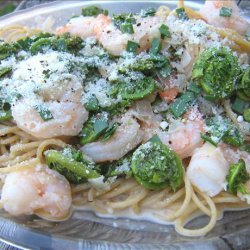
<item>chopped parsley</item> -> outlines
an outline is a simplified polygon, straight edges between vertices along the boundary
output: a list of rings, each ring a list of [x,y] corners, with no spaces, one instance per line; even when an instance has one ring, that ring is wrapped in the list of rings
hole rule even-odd
[[[133,34],[134,32],[133,25],[130,23],[122,23],[120,27],[121,32],[124,33]]]
[[[231,17],[232,13],[232,9],[230,8],[222,7],[220,10],[220,11],[219,15],[223,17]]]
[[[185,10],[185,8],[178,8],[177,10],[176,8],[176,13],[178,18],[183,21],[189,20],[189,18]]]
[[[127,43],[126,50],[127,52],[136,53],[137,49],[139,48],[139,44],[135,42],[131,41],[128,41]]]
[[[82,11],[82,15],[85,16],[96,16],[100,14],[108,15],[108,10],[105,10],[96,6],[88,6],[90,7],[83,8]]]
[[[48,121],[54,118],[53,117],[53,116],[50,110],[45,107],[41,105],[36,105],[35,108],[37,112],[38,112],[40,116],[44,121]]]
[[[158,54],[160,52],[162,45],[161,47],[161,43],[160,39],[156,38],[155,37],[152,41],[151,46],[150,53],[154,55]]]
[[[113,15],[112,20],[115,26],[123,33],[133,34],[134,33],[133,24],[137,23],[136,22],[135,18],[132,13],[128,14]]]
[[[160,34],[161,32],[161,37],[162,39],[167,38],[171,38],[171,34],[169,30],[169,27],[167,25],[163,24],[159,27]]]

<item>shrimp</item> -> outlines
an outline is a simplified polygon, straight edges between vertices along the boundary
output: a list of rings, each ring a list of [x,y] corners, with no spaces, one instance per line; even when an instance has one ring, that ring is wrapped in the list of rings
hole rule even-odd
[[[228,173],[229,169],[229,165],[224,157],[222,152],[220,148],[214,146],[206,142],[202,147],[195,150],[187,169],[187,176],[193,185],[203,192],[207,193],[211,197],[215,196],[223,190],[226,186],[226,177]]]
[[[239,34],[244,35],[249,28],[249,23],[240,16],[239,9],[234,0],[216,0],[212,1],[210,0],[206,0],[205,4],[204,4],[200,10],[200,12],[204,19],[210,24],[220,28],[229,28],[233,30],[236,30]],[[230,17],[228,17],[220,16],[220,11],[222,7],[228,8],[232,9],[232,13]]]
[[[245,161],[247,172],[250,173],[250,157],[249,153],[245,152],[226,144],[222,143],[220,143],[219,146],[225,158],[230,165],[238,163],[239,160],[242,159]]]
[[[171,88],[170,88],[161,92],[160,91],[160,96],[163,100],[167,102],[167,103],[170,102],[174,101],[177,96],[179,91],[177,87],[173,87]]]
[[[161,17],[156,16],[152,17],[149,16],[144,18],[141,17],[137,17],[136,22],[133,26],[134,34],[124,34],[116,27],[112,24],[109,25],[103,30],[97,34],[97,38],[106,50],[110,53],[117,56],[122,54],[126,49],[127,43],[129,40],[135,42],[139,44],[138,52],[144,51],[150,48],[153,38],[160,38],[159,28],[165,19]]]
[[[30,103],[27,99],[21,101],[16,103],[12,108],[12,114],[15,121],[18,127],[37,138],[50,138],[58,136],[74,136],[78,134],[81,130],[83,123],[88,119],[88,113],[85,109],[80,103],[68,102],[49,102],[43,103],[43,108],[50,111],[52,116],[50,120],[45,121],[41,116],[35,106]]]
[[[159,127],[161,126],[161,122],[157,120],[157,115],[149,123],[143,122],[141,123],[141,127],[144,132],[144,142],[151,138],[153,135],[157,134],[161,141],[168,146],[173,150],[183,159],[187,157],[192,156],[194,150],[198,147],[202,146],[203,142],[199,134],[204,131],[204,122],[201,115],[197,109],[193,107],[193,109],[186,113],[185,116],[186,122],[177,121],[171,124],[168,131],[162,131]]]
[[[60,27],[56,30],[56,34],[60,35],[67,32],[71,34],[71,35],[75,35],[79,36],[83,39],[90,37],[96,37],[97,34],[108,25],[111,23],[111,18],[102,14],[101,14],[96,17],[85,17],[81,16],[70,19],[70,21],[64,26]]]
[[[182,159],[187,157],[192,156],[193,152],[196,148],[201,146],[203,144],[203,140],[201,139],[200,134],[204,129],[204,122],[200,114],[197,109],[194,108],[194,109],[187,113],[186,112],[187,122],[185,123],[178,123],[175,127],[171,128],[170,129],[168,133],[169,137],[169,141],[168,142],[171,149],[175,151]]]
[[[196,148],[201,146],[203,144],[203,140],[201,139],[200,134],[202,130],[199,123],[190,121],[189,121],[185,124],[181,124],[174,129],[169,132],[169,144],[170,148],[176,152],[182,159],[191,156]]]
[[[143,133],[139,125],[135,119],[130,116],[126,115],[121,119],[122,124],[111,138],[111,139],[106,142],[95,142],[87,144],[81,148],[81,151],[91,158],[94,162],[101,162],[117,160],[125,155],[134,148],[142,141],[143,137]]]
[[[61,55],[56,52],[52,52],[48,54],[37,55],[19,63],[19,67],[14,71],[13,76],[14,82],[11,86],[10,91],[15,91],[21,94],[22,98],[14,102],[11,109],[14,120],[19,127],[28,133],[38,138],[49,138],[57,136],[75,136],[80,132],[83,124],[88,118],[88,113],[82,104],[83,90],[80,77],[67,72],[68,62],[75,60],[72,56],[67,54]],[[50,72],[50,76],[44,77],[44,72]],[[6,87],[8,89],[11,84],[7,84]]]
[[[96,17],[79,17],[71,19],[69,23],[64,26],[57,29],[56,33],[61,34],[67,32],[72,34],[77,35],[84,39],[88,37],[96,37],[102,45],[110,54],[115,55],[121,55],[126,48],[127,44],[129,40],[133,41],[139,44],[139,51],[143,51],[149,49],[151,45],[153,38],[160,38],[160,33],[159,28],[164,21],[167,16],[157,16],[151,17],[151,16],[143,18],[139,17],[136,18],[136,22],[133,26],[134,32],[133,34],[122,33],[111,21],[110,17],[101,14]]]
[[[70,185],[64,177],[57,172],[50,169],[44,165],[39,165],[33,169],[25,170],[9,173],[6,178],[2,187],[1,200],[4,209],[13,216],[35,214],[44,218],[51,219],[51,218],[60,220],[68,216],[72,201]]]

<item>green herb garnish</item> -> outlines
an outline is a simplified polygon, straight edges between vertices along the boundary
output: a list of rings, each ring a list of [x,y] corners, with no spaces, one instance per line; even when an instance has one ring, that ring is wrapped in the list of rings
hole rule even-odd
[[[162,39],[167,38],[171,38],[171,34],[169,30],[169,27],[167,25],[163,24],[162,24],[159,29],[160,33],[161,33],[161,37]]]
[[[176,8],[176,13],[178,18],[183,21],[189,20],[189,18],[185,10],[185,8],[178,8],[177,10]]]
[[[136,53],[137,49],[139,48],[139,44],[135,42],[131,41],[128,41],[127,43],[126,50],[127,52]]]
[[[244,120],[248,122],[250,122],[250,108],[246,109],[245,109],[243,113]]]
[[[121,32],[124,33],[133,34],[134,32],[133,25],[130,23],[122,23],[120,27]]]
[[[245,194],[247,193],[245,188],[244,185],[249,179],[250,178],[248,173],[247,172],[244,160],[240,159],[239,162],[230,166],[229,173],[226,178],[228,182],[228,192],[233,193],[231,194],[235,194],[238,192],[242,192],[240,193]]]
[[[225,17],[231,17],[232,13],[232,9],[230,8],[222,7],[220,10],[220,11],[219,15]]]
[[[41,105],[36,105],[35,108],[37,112],[38,112],[40,116],[44,121],[48,121],[54,118],[53,117],[53,116],[50,110],[45,107]]]
[[[195,94],[193,92],[187,91],[181,96],[176,99],[175,102],[171,103],[170,106],[170,110],[176,118],[177,118],[183,115],[187,110],[193,102],[195,99]]]
[[[108,10],[105,10],[96,6],[88,6],[90,7],[83,8],[82,11],[82,15],[85,16],[96,16],[100,14],[108,15]]]
[[[156,38],[155,37],[152,41],[150,51],[151,54],[156,55],[158,54],[161,49],[161,43],[160,39]]]

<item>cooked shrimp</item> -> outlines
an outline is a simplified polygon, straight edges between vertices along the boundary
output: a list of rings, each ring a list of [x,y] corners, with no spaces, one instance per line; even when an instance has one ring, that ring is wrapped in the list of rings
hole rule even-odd
[[[22,98],[13,103],[12,108],[12,113],[14,120],[21,129],[38,138],[49,138],[57,136],[72,136],[76,135],[80,132],[82,125],[88,118],[88,113],[81,102],[82,101],[83,89],[80,77],[67,72],[68,63],[75,58],[67,54],[60,54],[57,52],[52,52],[44,55],[39,54],[21,62],[20,63],[18,68],[13,74],[14,84],[8,84],[6,88],[11,88],[11,91],[15,91],[21,94]],[[50,112],[50,119],[43,118],[37,107],[41,107],[46,113]],[[49,72],[50,76],[44,76],[44,72]]]
[[[203,192],[207,193],[211,197],[215,196],[223,190],[226,186],[226,177],[228,173],[229,169],[229,165],[224,157],[222,152],[219,148],[212,145],[206,142],[202,147],[195,150],[187,169],[187,176],[193,185]]]
[[[91,158],[96,162],[101,162],[117,160],[124,156],[126,154],[133,149],[142,141],[143,137],[143,133],[139,125],[135,119],[130,116],[125,115],[121,120],[122,124],[117,130],[113,136],[106,142],[95,142],[87,144],[81,148],[81,151]]]
[[[138,51],[143,51],[149,49],[153,38],[160,38],[159,26],[163,23],[166,16],[162,16],[146,17],[145,18],[139,17],[136,18],[136,22],[133,26],[134,34],[123,33],[116,27],[111,22],[110,16],[100,15],[96,17],[79,17],[71,19],[69,23],[64,26],[57,29],[57,34],[68,32],[72,34],[77,35],[83,38],[91,37],[92,36],[96,37],[103,46],[110,53],[114,55],[118,55],[122,54],[125,50],[128,42],[130,40],[138,43],[140,47]]]
[[[95,17],[85,17],[81,16],[70,19],[70,21],[64,26],[60,27],[56,30],[56,34],[60,34],[68,32],[73,35],[77,35],[84,39],[88,37],[95,37],[103,29],[108,25],[111,23],[111,18],[102,14]]]
[[[182,159],[187,157],[192,156],[194,150],[202,145],[203,141],[200,136],[200,133],[203,132],[204,128],[204,122],[200,114],[197,109],[192,110],[186,114],[187,119],[187,123],[179,123],[175,126],[169,130],[168,135],[169,133],[169,145]]]
[[[202,131],[200,126],[201,125],[196,122],[189,121],[185,124],[181,124],[174,129],[169,132],[169,145],[182,159],[191,156],[194,150],[202,145],[203,141],[200,136],[201,131]]]
[[[78,134],[81,130],[83,124],[88,118],[88,113],[85,109],[81,103],[67,102],[49,102],[43,103],[43,107],[50,111],[52,115],[52,119],[46,121],[42,119],[37,109],[27,100],[22,99],[22,101],[16,103],[12,108],[12,114],[15,121],[18,127],[30,134],[38,138],[50,138],[58,136],[74,136]]]
[[[229,29],[235,30],[240,34],[244,35],[248,29],[249,29],[250,25],[245,19],[240,16],[239,9],[236,3],[236,1],[232,0],[216,0],[212,1],[210,0],[206,0],[205,4],[204,4],[200,10],[200,12],[204,19],[210,24],[220,28],[231,28]],[[220,16],[220,11],[222,7],[228,8],[232,9],[232,15],[229,17]]]
[[[160,93],[160,97],[165,101],[168,103],[169,102],[174,101],[174,100],[177,96],[179,91],[177,87],[173,87],[171,88],[170,88],[161,92]]]
[[[44,217],[56,219],[62,219],[67,217],[72,202],[70,185],[64,177],[57,172],[49,169],[45,166],[40,165],[33,169],[19,171],[8,174],[6,178],[2,189],[1,200],[4,209],[9,213],[16,216],[21,215],[27,215],[36,214]]]
[[[157,120],[157,116],[148,123],[144,122],[141,123],[141,127],[144,132],[144,137],[143,141],[145,142],[150,139],[153,135],[157,134],[161,141],[168,146],[173,150],[183,159],[187,157],[192,156],[194,150],[198,147],[202,146],[203,142],[199,134],[204,131],[204,122],[201,115],[197,109],[193,108],[190,112],[187,112],[185,116],[186,122],[177,121],[170,125],[169,131],[163,131],[160,129],[161,123]]]
[[[249,153],[245,152],[226,144],[222,143],[221,142],[219,146],[225,158],[230,165],[238,163],[239,160],[242,159],[245,161],[246,167],[248,172],[250,173],[250,157]]]
[[[150,48],[153,38],[160,38],[159,28],[163,22],[164,18],[158,16],[150,17],[151,16],[143,18],[138,17],[135,24],[133,26],[134,34],[124,34],[117,28],[112,24],[108,26],[103,30],[97,34],[98,39],[105,49],[107,49],[111,54],[116,55],[121,55],[126,49],[127,42],[130,40],[135,42],[139,44],[139,51],[144,51]]]

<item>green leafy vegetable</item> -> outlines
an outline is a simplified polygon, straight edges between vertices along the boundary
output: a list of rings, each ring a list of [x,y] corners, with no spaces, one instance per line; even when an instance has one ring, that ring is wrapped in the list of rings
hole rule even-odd
[[[135,18],[132,13],[127,14],[125,13],[117,15],[113,15],[112,20],[114,24],[117,28],[120,28],[120,25],[124,23],[129,23],[134,24],[136,22]]]
[[[176,12],[177,16],[179,19],[184,21],[189,20],[189,18],[185,10],[185,8],[181,7],[183,8],[180,8],[176,9]]]
[[[0,46],[0,61],[5,59],[18,52],[19,51],[19,47],[16,44],[12,43],[13,44],[9,43],[2,43]]]
[[[20,39],[14,44],[16,44],[15,46],[21,50],[25,50],[25,51],[29,50],[31,45],[35,42],[39,40],[39,39],[52,37],[53,35],[49,33],[39,33],[31,37],[27,37],[22,39]]]
[[[232,9],[230,8],[222,7],[220,10],[220,11],[219,15],[225,17],[231,17],[232,13]]]
[[[200,136],[204,141],[208,142],[213,145],[215,146],[219,145],[215,142],[214,142],[212,138],[202,133],[201,132]]]
[[[201,92],[201,90],[193,81],[187,88],[188,91],[192,92],[196,95],[199,95]]]
[[[106,131],[106,130],[108,127],[108,123],[107,118],[103,117],[99,119],[97,119],[95,120],[93,126],[93,128],[96,134],[99,135],[105,131]]]
[[[221,141],[234,146],[239,147],[243,145],[244,139],[242,135],[238,129],[227,119],[220,116],[216,116],[216,117],[207,118],[206,120],[207,132],[208,135],[206,140],[204,135],[202,138],[216,146]]]
[[[243,114],[243,111],[246,105],[246,102],[238,97],[237,96],[232,105],[232,110],[238,113],[239,114]]]
[[[237,147],[240,147],[242,144],[243,146],[244,140],[243,136],[238,129],[234,127],[235,128],[231,127],[228,133],[227,133],[222,137],[222,141],[226,143],[227,144]]]
[[[85,16],[96,16],[100,14],[108,15],[108,10],[105,10],[96,6],[88,6],[90,7],[82,8],[82,15]]]
[[[101,139],[101,141],[107,141],[115,132],[118,126],[118,124],[117,123],[109,124],[108,121],[108,116],[104,114],[100,113],[90,118],[84,125],[80,134],[79,133],[81,146],[91,142]]]
[[[238,191],[244,194],[246,194],[247,193],[245,188],[244,185],[249,179],[250,177],[248,173],[247,172],[244,160],[240,159],[239,162],[230,166],[229,173],[227,176],[228,186],[228,192],[233,193],[231,194],[236,194]]]
[[[62,151],[52,150],[48,150],[44,152],[45,156],[46,164],[52,169],[58,172],[66,177],[70,183],[76,184],[83,183],[87,181],[87,179],[91,179],[100,177],[100,175],[94,168],[94,164],[85,159],[81,152],[75,150],[70,148],[66,148]]]
[[[135,42],[131,41],[129,41],[127,42],[126,51],[129,52],[134,53],[134,55],[139,47],[139,44]]]
[[[145,8],[147,9],[142,9],[140,13],[140,16],[143,17],[154,16],[156,12],[156,9],[154,8]]]
[[[184,94],[177,98],[174,102],[170,104],[170,110],[176,118],[177,118],[183,115],[194,101],[195,99],[195,94],[193,92],[187,91]]]
[[[181,159],[169,148],[165,145],[160,142],[147,142],[139,147],[133,154],[131,167],[134,176],[138,183],[142,185],[146,188],[156,190],[160,190],[169,187],[174,191],[181,187],[183,183],[184,170]]]
[[[235,57],[227,48],[221,47],[223,48],[214,48],[208,49],[201,53],[198,59],[194,65],[192,73],[192,78],[203,88],[204,92],[212,97],[219,99],[227,97],[231,95],[234,90],[237,78],[240,74],[240,70],[237,57]]]
[[[92,142],[98,139],[103,132],[108,128],[108,119],[105,115],[101,114],[97,114],[97,115],[92,117],[85,123],[79,136],[80,136],[80,141],[81,145],[84,145],[88,143]]]
[[[108,169],[107,170],[105,174],[105,177],[123,176],[130,176],[132,175],[131,166],[132,157],[132,153],[130,153],[120,159],[116,161],[112,161],[114,162],[104,164],[104,167]]]
[[[243,116],[245,120],[245,121],[250,122],[250,108],[246,109],[245,108],[243,115]]]
[[[130,23],[123,23],[122,25],[121,23],[120,29],[122,33],[124,33],[133,34],[134,32],[133,25]]]
[[[243,73],[239,78],[240,81],[237,87],[237,94],[242,100],[246,101],[250,101],[250,67],[249,67],[245,69]]]
[[[107,112],[111,115],[110,116],[118,115],[125,112],[127,108],[131,106],[133,102],[134,101],[129,100],[121,99],[118,100],[117,98],[118,101],[112,104],[111,105],[104,108],[102,108],[102,110]]]
[[[250,96],[245,93],[246,92],[242,90],[238,90],[237,92],[237,96],[241,99],[245,101],[249,101],[248,102],[250,101]]]
[[[171,34],[169,30],[169,27],[167,25],[163,24],[162,24],[159,29],[160,33],[161,33],[161,37],[162,39],[167,38],[171,38]]]
[[[110,125],[109,125],[107,129],[106,129],[104,134],[103,135],[101,139],[102,142],[104,142],[110,139],[110,138],[115,132],[118,127],[118,123],[114,123]]]
[[[73,54],[77,54],[84,46],[84,42],[83,41],[80,37],[76,36],[73,36],[66,33],[61,37],[58,38],[57,47],[58,48],[60,48],[60,39],[64,40],[64,42],[66,45],[66,51]],[[63,51],[65,50],[60,50]]]
[[[136,100],[141,99],[153,93],[156,88],[156,82],[151,78],[145,78],[131,83],[121,82],[117,83],[112,85],[112,95],[115,96],[120,96],[123,98],[121,99],[130,100]]]
[[[83,48],[84,44],[83,45],[83,41],[80,37],[74,36],[70,36],[70,35],[66,33],[61,36],[51,36],[45,35],[45,37],[41,36],[40,35],[39,39],[34,39],[31,43],[29,50],[30,50],[31,54],[35,54],[49,48],[50,49],[58,51],[67,52],[74,54],[77,54],[78,51]]]
[[[52,44],[52,39],[50,38],[42,38],[38,40],[31,45],[30,50],[31,54],[35,54],[39,52],[41,52],[44,47],[50,47]]]
[[[12,119],[11,106],[8,102],[5,101],[7,100],[0,100],[0,121],[7,121],[11,119]]]
[[[123,33],[133,34],[134,32],[133,25],[136,21],[133,15],[134,14],[121,14],[119,15],[113,15],[112,20],[115,26]]]
[[[155,142],[159,142],[160,144],[161,141],[158,135],[156,134],[154,135],[148,140],[153,143]]]
[[[41,105],[36,105],[35,108],[37,112],[38,112],[40,116],[44,121],[48,121],[54,118],[53,117],[53,116],[50,110],[45,107]]]
[[[0,77],[1,77],[11,72],[12,70],[12,68],[8,67],[4,67],[0,69]]]
[[[160,39],[156,38],[155,37],[152,41],[151,47],[150,49],[150,53],[154,55],[156,55],[160,52],[161,48],[161,43]]]
[[[121,73],[126,73],[130,71],[137,71],[141,72],[146,75],[154,75],[157,73],[161,75],[161,76],[165,78],[165,77],[169,76],[172,70],[170,63],[170,62],[166,56],[160,55],[156,55],[150,54],[149,57],[145,58],[138,58],[130,64],[125,66],[120,66],[118,69],[120,74]]]

